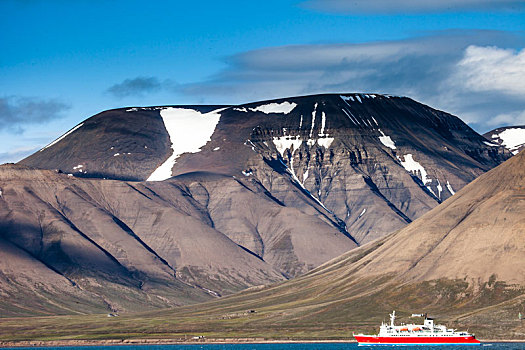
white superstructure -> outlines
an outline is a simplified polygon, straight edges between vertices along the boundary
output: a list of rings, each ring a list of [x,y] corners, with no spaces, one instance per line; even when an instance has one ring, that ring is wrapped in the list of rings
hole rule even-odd
[[[453,329],[450,329],[443,325],[435,325],[433,319],[426,316],[426,314],[413,314],[412,317],[424,317],[424,324],[407,324],[395,325],[395,310],[390,315],[390,324],[384,322],[381,324],[378,336],[383,337],[412,336],[410,337],[418,336],[427,337],[432,336],[447,337],[445,336],[456,337],[462,337],[471,335],[467,332],[457,332]]]

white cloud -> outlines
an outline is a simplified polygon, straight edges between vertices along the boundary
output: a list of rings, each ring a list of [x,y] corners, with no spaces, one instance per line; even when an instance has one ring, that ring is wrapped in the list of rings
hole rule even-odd
[[[487,131],[496,125],[514,123],[520,120],[518,116],[525,110],[525,50],[518,51],[502,47],[525,47],[525,41],[523,37],[503,32],[489,31],[448,31],[429,36],[402,40],[355,44],[319,44],[272,47],[241,53],[227,60],[228,67],[206,81],[182,86],[182,92],[191,95],[205,96],[211,102],[221,101],[229,104],[283,97],[318,93],[367,92],[408,96],[433,107],[455,114],[481,132]]]
[[[464,56],[462,60],[458,62],[456,72],[451,78],[459,82],[467,89],[473,91],[489,91],[500,92],[504,94],[512,94],[518,96],[525,96],[525,50],[518,51],[510,49],[504,49],[496,47],[481,47],[472,45],[466,48]]]

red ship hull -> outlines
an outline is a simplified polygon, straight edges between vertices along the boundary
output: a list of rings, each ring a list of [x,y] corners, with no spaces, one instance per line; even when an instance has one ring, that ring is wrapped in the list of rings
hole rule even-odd
[[[398,336],[386,337],[378,336],[356,335],[354,336],[360,345],[481,345],[481,342],[471,335],[469,336],[451,336],[447,337],[433,336]]]

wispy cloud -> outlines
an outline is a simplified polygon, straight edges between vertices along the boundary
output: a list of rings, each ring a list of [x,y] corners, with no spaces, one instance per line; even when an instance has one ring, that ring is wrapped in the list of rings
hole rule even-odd
[[[169,80],[160,81],[157,77],[135,77],[137,78],[127,79],[119,83],[113,85],[106,90],[106,92],[118,98],[130,97],[141,97],[145,95],[157,92],[163,89],[169,88],[175,85],[174,83]]]
[[[27,147],[21,147],[12,149],[5,152],[0,152],[0,164],[12,162],[14,163],[26,157],[35,152],[39,149],[39,147],[29,146]]]
[[[510,11],[521,12],[525,11],[525,1],[521,0],[399,0],[395,1],[389,0],[310,0],[302,3],[302,6],[319,11],[326,12],[350,14],[393,14],[418,13],[468,12],[499,11]]]
[[[453,76],[459,82],[467,89],[474,91],[487,92],[498,91],[504,94],[515,95],[519,97],[523,96],[525,92],[525,49],[520,50],[504,49],[492,46],[490,47],[468,46],[465,51],[464,56],[458,63],[456,67],[457,71]]]
[[[0,130],[8,130],[17,133],[23,133],[24,127],[30,124],[40,124],[64,117],[64,112],[68,110],[70,106],[58,100],[51,99],[46,100],[32,97],[22,97],[11,96],[7,97],[0,97]]]
[[[504,125],[513,125],[511,126],[525,125],[525,110],[520,111],[516,111],[508,113],[499,114],[489,121],[489,125],[495,128]]]
[[[327,92],[374,92],[408,96],[437,108],[456,114],[483,131],[491,126],[497,115],[517,115],[525,109],[525,85],[523,51],[503,47],[525,47],[525,38],[504,32],[490,31],[449,31],[427,36],[404,40],[354,44],[323,44],[274,47],[251,51],[231,57],[227,60],[228,67],[207,81],[183,86],[182,92],[194,96],[207,96],[211,100],[233,103],[258,99]]]

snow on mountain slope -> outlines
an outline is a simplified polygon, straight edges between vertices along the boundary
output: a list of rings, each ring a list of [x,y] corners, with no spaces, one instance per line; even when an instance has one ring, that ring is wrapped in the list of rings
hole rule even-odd
[[[194,109],[169,107],[160,111],[164,124],[169,135],[173,152],[171,156],[162,164],[148,177],[147,181],[162,181],[171,177],[173,167],[177,159],[181,154],[199,152],[201,147],[205,145],[210,139],[220,118],[220,112],[224,109],[219,109],[204,113]]]
[[[272,103],[264,104],[254,107],[249,108],[243,107],[238,107],[232,108],[236,111],[245,112],[253,111],[251,112],[261,112],[267,114],[287,114],[291,112],[297,105],[296,103],[292,103],[285,101],[281,103]]]
[[[495,129],[484,134],[484,135],[490,142],[498,144],[503,146],[508,149],[515,155],[522,150],[525,149],[525,126],[509,126]]]

